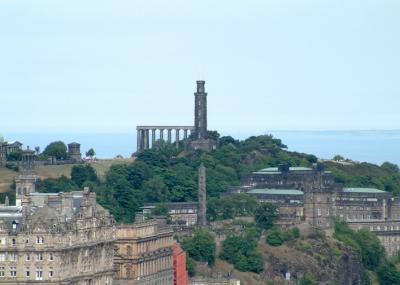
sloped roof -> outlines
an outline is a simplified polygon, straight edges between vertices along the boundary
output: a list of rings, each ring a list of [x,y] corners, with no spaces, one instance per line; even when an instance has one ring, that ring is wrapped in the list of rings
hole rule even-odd
[[[344,187],[343,192],[348,193],[377,193],[375,194],[382,193],[388,193],[388,192],[381,190],[373,188],[345,188]]]
[[[293,189],[253,189],[246,193],[253,194],[257,194],[274,195],[302,195],[304,194],[302,191]]]

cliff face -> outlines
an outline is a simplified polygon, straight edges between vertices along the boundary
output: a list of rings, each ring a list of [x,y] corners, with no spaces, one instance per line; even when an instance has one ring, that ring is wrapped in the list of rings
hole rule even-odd
[[[245,285],[286,284],[297,284],[305,273],[311,273],[318,284],[330,285],[335,284],[340,285],[367,284],[364,272],[364,268],[358,255],[352,248],[326,235],[322,232],[305,226],[301,230],[301,237],[276,247],[268,245],[265,241],[266,236],[262,236],[259,241],[258,247],[263,253],[265,265],[263,271],[259,274],[247,272],[240,272],[234,269],[232,265],[218,259],[214,267],[210,269],[206,266],[198,266],[198,274],[204,276],[211,276],[219,273],[223,275],[233,274],[239,278]],[[285,281],[285,277],[290,279]]]
[[[304,238],[291,242],[278,247],[273,247],[266,244],[261,239],[260,245],[265,257],[265,271],[259,275],[263,280],[267,281],[274,280],[277,284],[290,274],[290,280],[294,284],[307,272],[312,274],[319,284],[338,284],[342,285],[365,284],[364,268],[356,252],[351,248],[328,237],[316,234],[312,234]]]

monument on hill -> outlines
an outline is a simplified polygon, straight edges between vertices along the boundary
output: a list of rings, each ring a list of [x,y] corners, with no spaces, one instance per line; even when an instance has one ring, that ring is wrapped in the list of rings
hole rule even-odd
[[[207,122],[207,94],[205,91],[205,81],[199,80],[197,83],[197,89],[194,94],[195,98],[194,119],[194,126],[182,126],[172,125],[168,126],[162,125],[145,126],[141,125],[136,127],[137,131],[137,152],[154,147],[156,140],[164,140],[165,136],[164,135],[165,129],[167,132],[167,142],[171,144],[174,143],[178,148],[181,144],[182,140],[182,132],[183,134],[183,146],[188,149],[208,151],[216,148],[218,142],[208,137]],[[173,133],[175,136],[175,142],[172,141]],[[190,136],[187,135],[190,131]]]
[[[205,81],[199,80],[201,81],[197,81],[197,89],[194,94],[195,98],[194,129],[194,133],[190,137],[190,139],[187,143],[187,149],[209,151],[217,148],[217,142],[213,140],[208,137],[207,120],[207,94],[205,91]]]

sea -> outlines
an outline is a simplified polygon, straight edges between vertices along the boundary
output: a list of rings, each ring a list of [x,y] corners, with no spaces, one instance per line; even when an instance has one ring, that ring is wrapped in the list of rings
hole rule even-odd
[[[387,161],[400,165],[400,130],[359,130],[343,131],[339,130],[335,131],[306,131],[272,130],[261,133],[223,133],[223,135],[230,135],[235,138],[242,140],[252,135],[271,134],[275,137],[281,139],[284,144],[288,146],[288,150],[306,153],[313,154],[322,159],[329,159],[338,154],[346,158],[361,162],[368,162],[380,165],[384,162]],[[113,158],[119,155],[128,157],[136,151],[136,133],[16,133],[10,132],[2,134],[7,141],[19,141],[23,143],[25,147],[29,146],[32,149],[38,145],[42,151],[51,142],[59,140],[69,143],[75,141],[81,143],[82,154],[90,148],[94,149],[98,158]]]

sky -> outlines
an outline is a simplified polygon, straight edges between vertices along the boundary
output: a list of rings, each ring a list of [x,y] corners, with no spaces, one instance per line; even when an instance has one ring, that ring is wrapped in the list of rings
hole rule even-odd
[[[69,0],[0,0],[0,132],[135,132],[136,125],[193,125],[193,105],[196,79],[205,79],[208,96],[208,128],[228,131],[309,130],[400,129],[400,35],[400,0],[378,0],[317,0],[248,0],[244,1],[228,0],[159,0],[87,0],[83,1]]]

